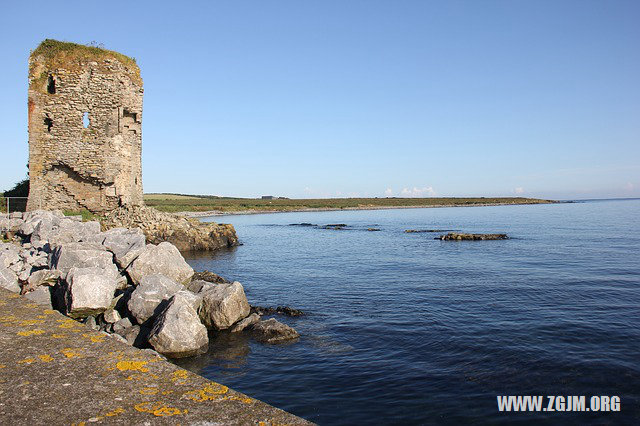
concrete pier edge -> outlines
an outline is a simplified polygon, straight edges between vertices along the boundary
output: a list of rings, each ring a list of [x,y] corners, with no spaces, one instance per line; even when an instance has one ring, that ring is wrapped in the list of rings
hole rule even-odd
[[[0,420],[4,424],[55,425],[118,424],[163,424],[286,425],[311,424],[310,422],[178,367],[151,352],[132,347],[52,310],[44,308],[16,294],[0,288]]]

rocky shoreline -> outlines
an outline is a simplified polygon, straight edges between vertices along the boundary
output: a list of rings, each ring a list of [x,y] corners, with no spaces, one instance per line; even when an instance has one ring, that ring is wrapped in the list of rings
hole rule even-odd
[[[207,352],[210,334],[229,332],[250,333],[258,342],[275,343],[296,339],[299,335],[294,329],[274,319],[263,320],[261,316],[277,313],[295,315],[302,313],[288,308],[254,308],[250,306],[241,283],[228,281],[209,271],[197,273],[187,264],[177,247],[170,242],[148,243],[148,234],[162,228],[146,224],[147,233],[138,227],[108,227],[104,231],[99,222],[82,222],[75,217],[66,217],[58,211],[33,211],[0,216],[0,228],[10,240],[0,244],[0,285],[50,309],[54,309],[124,342],[139,348],[149,348],[169,358],[187,357]],[[125,215],[120,212],[113,216],[121,218]]]

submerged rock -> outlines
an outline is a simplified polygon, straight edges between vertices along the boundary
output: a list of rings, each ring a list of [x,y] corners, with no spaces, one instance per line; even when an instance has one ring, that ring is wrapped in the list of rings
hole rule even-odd
[[[231,326],[230,332],[234,333],[236,332],[240,332],[249,327],[259,322],[260,320],[260,315],[256,314],[257,313],[253,313],[237,323],[232,327]]]
[[[202,324],[196,311],[193,307],[194,303],[193,295],[187,291],[181,291],[173,296],[164,310],[157,318],[151,331],[148,340],[155,350],[165,356],[172,358],[182,358],[207,352],[209,339],[206,327]]]
[[[206,270],[201,272],[195,272],[192,277],[192,281],[199,280],[214,283],[230,283],[232,282],[212,272]]]
[[[431,229],[419,230],[413,229],[409,229],[404,231],[406,233],[426,233],[445,232],[452,232],[456,230],[448,229]]]
[[[259,315],[269,315],[278,314],[295,317],[304,315],[303,311],[285,306],[279,306],[275,308],[271,307],[251,306],[251,313],[255,313]]]
[[[144,276],[150,275],[161,274],[181,284],[185,284],[190,281],[194,273],[193,269],[186,262],[178,250],[173,244],[167,242],[163,242],[157,245],[149,244],[145,248],[127,269],[127,272],[134,283],[139,284]]]
[[[273,318],[267,320],[259,322],[252,327],[252,336],[257,340],[263,343],[269,343],[271,344],[284,342],[300,337],[296,330],[289,326],[280,322]]]
[[[501,240],[508,239],[507,234],[480,234],[458,233],[449,233],[438,237],[434,238],[436,239],[448,241],[449,240],[455,240],[459,241],[464,240]]]
[[[250,309],[243,287],[238,281],[231,284],[213,284],[203,287],[201,293],[203,299],[199,314],[203,324],[208,328],[213,328],[219,330],[227,329],[235,323],[249,315]]]

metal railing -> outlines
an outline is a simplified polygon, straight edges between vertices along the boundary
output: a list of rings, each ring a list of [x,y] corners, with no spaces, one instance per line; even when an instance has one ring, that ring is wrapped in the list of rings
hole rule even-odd
[[[0,212],[4,213],[21,212],[25,212],[27,207],[27,203],[28,197],[0,197]],[[40,207],[38,205],[38,210]]]

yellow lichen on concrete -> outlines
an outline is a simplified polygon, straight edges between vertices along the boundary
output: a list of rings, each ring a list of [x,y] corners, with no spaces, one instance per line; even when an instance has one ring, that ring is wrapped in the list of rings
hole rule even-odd
[[[144,366],[148,363],[145,361],[120,361],[116,364],[116,368],[121,371],[133,371],[148,372],[149,370]]]
[[[46,362],[50,362],[54,360],[54,358],[52,356],[45,354],[43,355],[39,355],[38,357],[42,360],[40,361]]]
[[[171,416],[175,415],[186,414],[189,410],[181,410],[174,407],[170,407],[160,402],[145,402],[134,405],[134,407],[137,411],[145,413],[149,413],[159,417]]]
[[[105,414],[105,417],[112,417],[116,416],[125,412],[126,411],[122,408],[118,408]]]
[[[15,334],[22,336],[27,336],[40,335],[45,333],[45,331],[40,329],[37,329],[33,330],[26,330],[18,332]]]
[[[140,389],[139,393],[143,395],[153,395],[158,393],[160,389],[151,387],[147,387],[145,388]]]
[[[20,322],[20,325],[23,326],[27,326],[40,324],[44,323],[44,320],[35,319],[33,320],[24,320]]]
[[[59,328],[68,329],[80,328],[84,328],[83,324],[79,323],[76,321],[72,319],[60,319],[56,322],[60,323]]]
[[[255,402],[255,400],[251,398],[247,397],[233,396],[227,396],[223,399],[228,400],[235,401],[239,401],[246,404],[251,404]]]
[[[34,358],[27,358],[16,362],[19,364],[30,364],[35,362],[37,360]]]
[[[60,351],[68,358],[78,358],[82,357],[82,353],[77,350],[78,349],[69,348],[65,348]]]
[[[205,388],[189,391],[184,393],[182,397],[198,402],[221,399],[221,395],[226,394],[229,390],[229,388],[223,385],[213,382],[211,382],[204,387]]]
[[[50,309],[46,309],[42,312],[46,315],[51,315],[56,313],[57,311]]]
[[[103,342],[106,336],[104,335],[100,335],[88,333],[86,333],[82,335],[92,341],[94,343],[98,343]]]

